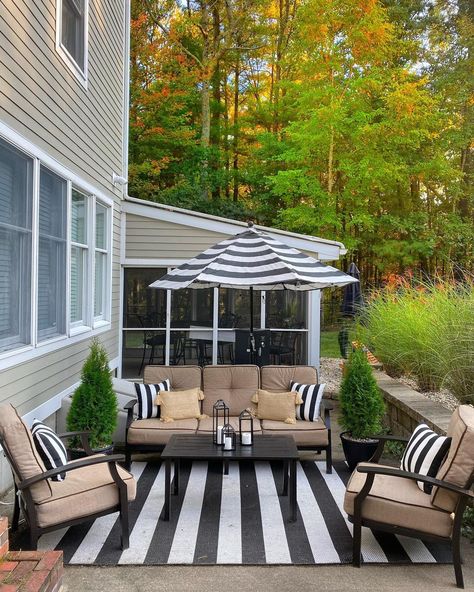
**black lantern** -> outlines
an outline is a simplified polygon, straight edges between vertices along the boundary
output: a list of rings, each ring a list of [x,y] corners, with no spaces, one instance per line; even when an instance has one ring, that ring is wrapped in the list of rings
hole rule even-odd
[[[213,440],[214,444],[219,445],[223,445],[222,432],[224,426],[229,423],[229,408],[225,402],[219,398],[213,406]]]
[[[225,451],[230,451],[236,449],[236,435],[235,431],[231,425],[228,423],[223,426],[222,435],[223,447]]]
[[[244,446],[249,446],[253,444],[254,439],[253,422],[253,418],[252,414],[249,409],[245,409],[240,413],[239,418],[239,430],[240,444]]]

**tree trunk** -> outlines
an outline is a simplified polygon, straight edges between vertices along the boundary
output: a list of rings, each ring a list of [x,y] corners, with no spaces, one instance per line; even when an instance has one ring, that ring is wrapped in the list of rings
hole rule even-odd
[[[239,188],[239,180],[238,176],[239,170],[238,145],[239,126],[238,118],[239,120],[239,91],[240,69],[240,60],[237,58],[234,74],[234,100],[233,123],[233,200],[238,202]]]
[[[334,129],[331,125],[330,140],[328,156],[328,172],[327,189],[329,194],[332,194],[334,182],[333,175],[333,169],[334,147]]]

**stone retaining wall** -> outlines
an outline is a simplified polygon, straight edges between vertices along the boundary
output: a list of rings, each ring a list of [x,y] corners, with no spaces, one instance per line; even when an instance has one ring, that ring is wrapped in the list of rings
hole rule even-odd
[[[438,403],[429,399],[381,371],[375,371],[374,375],[383,394],[387,407],[387,417],[389,426],[395,435],[410,436],[416,426],[422,422],[427,424],[437,433],[445,435],[452,413]]]

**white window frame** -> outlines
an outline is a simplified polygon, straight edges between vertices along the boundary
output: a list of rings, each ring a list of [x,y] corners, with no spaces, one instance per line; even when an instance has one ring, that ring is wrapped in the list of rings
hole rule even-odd
[[[71,214],[69,221],[69,227],[72,231],[72,193],[74,190],[82,195],[85,199],[85,220],[86,232],[85,243],[80,243],[73,241],[71,236],[68,255],[70,263],[72,259],[72,248],[78,248],[85,253],[85,261],[86,269],[83,276],[84,281],[82,286],[83,318],[77,321],[72,321],[70,316],[71,312],[70,310],[68,320],[70,327],[70,334],[75,334],[84,330],[90,329],[92,325],[91,320],[90,308],[91,302],[91,256],[91,244],[93,239],[92,234],[94,221],[92,215],[92,204],[93,198],[74,184],[68,197],[71,204],[70,210]],[[71,274],[68,278],[69,284],[69,291],[71,288]],[[71,303],[71,295],[69,292],[69,306]],[[71,263],[69,265],[69,272],[71,272]]]
[[[56,50],[63,60],[66,65],[83,87],[87,90],[88,82],[88,51],[89,29],[88,20],[89,22],[89,0],[84,0],[84,69],[81,69],[62,42],[62,6],[63,0],[56,0]]]
[[[112,252],[113,230],[112,211],[108,204],[104,203],[102,199],[96,197],[94,201],[93,223],[94,225],[94,257],[92,275],[94,292],[92,300],[93,328],[95,328],[109,322],[111,312],[110,308],[112,285],[112,271],[111,260]],[[106,255],[106,275],[104,283],[103,306],[103,310],[102,314],[96,316],[94,308],[95,304],[95,293],[96,289],[95,282],[95,256],[97,252]],[[97,247],[95,243],[96,227],[95,229],[97,204],[99,204],[106,209],[106,221],[105,236],[106,244],[105,249]]]
[[[31,297],[31,343],[17,348],[0,353],[0,371],[29,361],[38,357],[111,330],[113,249],[113,237],[114,199],[107,196],[95,187],[78,176],[14,130],[0,121],[0,138],[33,159],[32,234],[32,263],[31,276],[32,280]],[[67,247],[66,272],[68,280],[66,287],[66,335],[56,336],[38,343],[37,323],[38,249],[39,234],[38,217],[39,197],[39,174],[41,165],[66,180],[68,197],[67,212]],[[89,237],[93,242],[89,244],[89,268],[87,281],[88,293],[87,326],[71,327],[70,316],[71,218],[72,187],[90,197],[89,204],[91,216],[95,209],[94,205],[96,200],[108,208],[107,231],[109,252],[107,274],[108,274],[105,318],[93,323],[93,312],[92,304],[94,271],[93,261],[95,242],[95,227],[93,233],[89,232]]]

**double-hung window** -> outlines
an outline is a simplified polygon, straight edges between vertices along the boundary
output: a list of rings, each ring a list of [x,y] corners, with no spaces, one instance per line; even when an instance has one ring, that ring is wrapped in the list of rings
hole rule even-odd
[[[32,235],[33,160],[0,139],[0,352],[14,349],[31,344],[31,281]]]
[[[108,299],[109,240],[108,231],[109,225],[108,221],[109,215],[109,209],[100,202],[96,202],[95,223],[95,258],[94,262],[95,266],[94,299],[94,321],[101,321],[106,319],[106,307]]]
[[[46,347],[55,347],[54,342],[76,337],[80,333],[88,334],[92,329],[107,326],[111,316],[111,254],[112,200],[74,187],[66,169],[49,162],[47,167],[30,148],[31,157],[0,138],[0,358],[8,359],[22,349],[27,360],[29,351]]]
[[[89,275],[89,209],[89,197],[73,188],[72,193],[71,222],[71,282],[70,315],[71,325],[75,327],[84,325],[85,326],[90,323],[87,313],[88,307],[88,290],[87,279]]]
[[[58,24],[57,39],[57,44],[58,50],[69,63],[75,72],[84,80],[87,78],[87,29],[88,7],[88,0],[58,0],[57,9],[57,20]]]
[[[38,306],[37,313],[38,335],[38,342],[58,336],[66,334],[66,292],[67,276],[66,272],[67,248],[67,182],[63,179],[42,166],[40,172],[39,218],[38,275],[38,288],[37,292]]]

